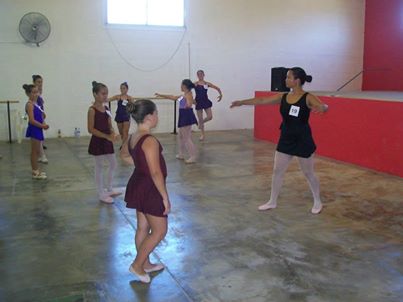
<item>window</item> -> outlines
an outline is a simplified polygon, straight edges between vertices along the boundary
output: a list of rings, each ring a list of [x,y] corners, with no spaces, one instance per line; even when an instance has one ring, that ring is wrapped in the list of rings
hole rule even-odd
[[[184,27],[184,0],[107,0],[107,24],[114,24],[137,25],[162,26],[169,26]]]

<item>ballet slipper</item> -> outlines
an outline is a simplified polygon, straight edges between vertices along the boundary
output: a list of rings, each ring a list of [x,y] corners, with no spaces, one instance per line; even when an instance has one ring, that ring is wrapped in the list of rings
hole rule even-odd
[[[109,195],[105,193],[103,194],[100,196],[99,195],[99,200],[104,203],[109,204],[113,204],[114,202],[114,201],[110,195],[109,197]]]
[[[321,213],[323,209],[323,205],[321,203],[319,206],[315,206],[315,204],[311,210],[311,213],[315,215],[319,214]]]
[[[201,135],[199,139],[199,141],[204,141],[205,137],[204,135]]]
[[[134,266],[130,265],[129,271],[136,276],[137,276],[138,279],[143,283],[150,283],[151,279],[149,275],[147,273],[145,274],[144,275],[137,272],[136,271],[133,267]]]
[[[45,173],[43,172],[38,171],[40,170],[33,170],[32,173],[32,178],[35,179],[39,180],[43,180],[47,179],[47,177]]]
[[[264,211],[272,209],[275,209],[277,206],[277,204],[274,204],[270,202],[268,202],[258,207],[259,212],[260,211]]]
[[[147,273],[151,273],[160,271],[166,268],[165,267],[163,264],[159,263],[157,264],[152,265],[152,268],[145,269],[143,270]]]
[[[45,156],[43,156],[39,158],[38,161],[39,162],[44,164],[48,164],[49,163],[48,160]]]
[[[196,163],[196,162],[195,158],[190,158],[186,160],[185,159],[185,164],[192,164]]]
[[[184,156],[179,154],[177,156],[176,154],[176,159],[180,160],[184,160]]]
[[[109,190],[108,189],[107,194],[111,197],[116,197],[122,194],[122,192],[116,191],[113,189]]]

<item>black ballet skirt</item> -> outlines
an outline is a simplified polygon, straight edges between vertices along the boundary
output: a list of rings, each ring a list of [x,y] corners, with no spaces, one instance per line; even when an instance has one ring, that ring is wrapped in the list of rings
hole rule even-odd
[[[281,133],[277,147],[277,151],[283,153],[304,158],[308,158],[315,152],[316,148],[312,135],[312,132],[309,124],[310,108],[308,107],[306,98],[309,93],[305,93],[296,103],[290,105],[287,101],[287,94],[284,94],[281,101],[280,110],[283,120],[280,127]]]

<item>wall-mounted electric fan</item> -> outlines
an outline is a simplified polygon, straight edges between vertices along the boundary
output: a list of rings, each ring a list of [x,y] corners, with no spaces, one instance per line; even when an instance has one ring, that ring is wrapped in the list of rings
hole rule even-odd
[[[49,36],[51,31],[51,26],[49,21],[43,14],[35,12],[31,12],[24,15],[21,19],[19,25],[19,32],[26,42],[36,44],[39,48],[39,44],[46,40]]]

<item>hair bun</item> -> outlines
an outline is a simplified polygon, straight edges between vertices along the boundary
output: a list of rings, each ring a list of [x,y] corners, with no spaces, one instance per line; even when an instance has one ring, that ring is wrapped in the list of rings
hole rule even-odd
[[[312,83],[313,77],[311,75],[307,75],[306,78],[306,82],[310,83],[311,81]]]
[[[26,85],[25,83],[22,87],[23,89],[27,89],[28,87],[27,83]]]
[[[98,83],[96,81],[92,81],[92,87],[95,87]]]
[[[126,108],[127,112],[131,114],[135,114],[137,110],[137,106],[136,102],[132,103],[134,102],[129,102],[126,106]]]

